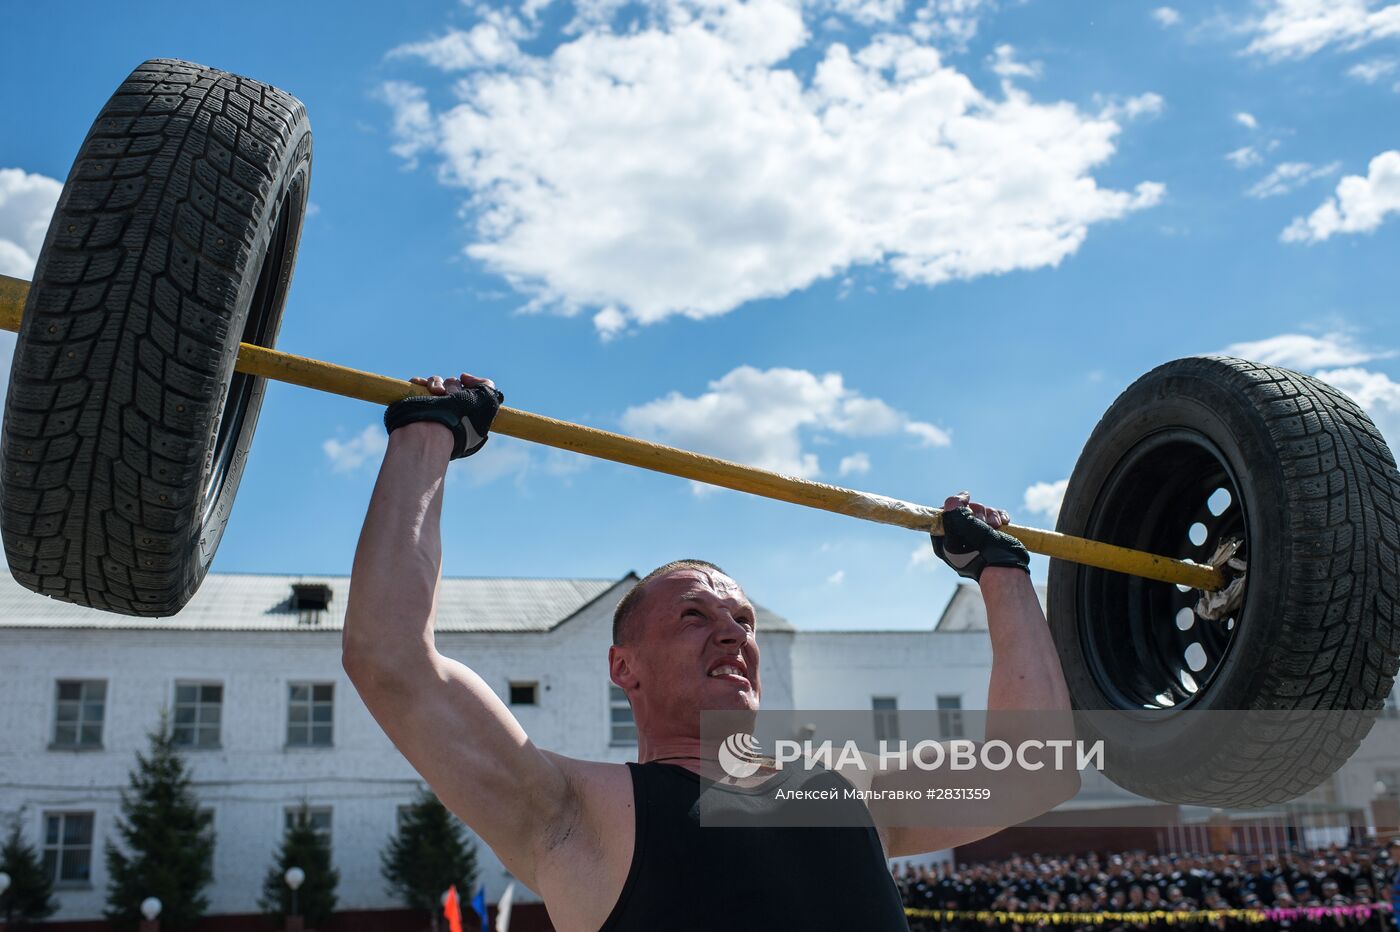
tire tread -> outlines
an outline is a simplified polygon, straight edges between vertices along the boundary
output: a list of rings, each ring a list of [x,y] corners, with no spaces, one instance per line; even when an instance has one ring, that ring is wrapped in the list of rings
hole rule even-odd
[[[189,599],[208,566],[196,558],[206,449],[228,386],[220,384],[235,349],[240,280],[256,256],[258,222],[275,190],[274,170],[290,144],[307,133],[305,108],[293,97],[260,82],[187,62],[157,58],[139,65],[110,98],[82,144],[51,224],[31,288],[7,399],[4,444],[0,452],[0,507],[5,555],[15,579],[41,594],[102,609],[145,616],[174,614]]]

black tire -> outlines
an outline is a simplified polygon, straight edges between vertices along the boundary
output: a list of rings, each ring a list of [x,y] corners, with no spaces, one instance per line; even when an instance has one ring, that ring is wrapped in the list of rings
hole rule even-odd
[[[1220,537],[1244,537],[1247,572],[1245,601],[1227,622],[1177,614],[1197,597],[1174,586],[1056,561],[1050,565],[1048,614],[1074,705],[1080,710],[1121,710],[1115,715],[1080,715],[1080,738],[1106,741],[1106,774],[1128,790],[1163,801],[1221,806],[1260,806],[1296,798],[1321,783],[1351,757],[1392,687],[1400,651],[1400,538],[1400,479],[1392,454],[1370,419],[1346,396],[1316,378],[1228,357],[1198,357],[1169,362],[1141,377],[1118,398],[1098,424],[1075,467],[1060,512],[1058,531],[1206,562]],[[1205,501],[1213,488],[1233,489],[1233,501],[1214,519]],[[1190,542],[1188,526],[1217,522],[1203,545]],[[1197,645],[1187,660],[1177,634]],[[1255,716],[1199,714],[1250,709]]]
[[[168,616],[180,610],[199,586],[223,534],[249,450],[266,384],[232,372],[239,340],[273,346],[294,265],[309,186],[312,135],[304,106],[291,95],[256,81],[188,62],[158,59],[141,64],[111,97],[86,137],[63,189],[31,285],[11,374],[0,454],[0,527],[9,568],[17,581],[35,591],[65,601],[131,615]]]

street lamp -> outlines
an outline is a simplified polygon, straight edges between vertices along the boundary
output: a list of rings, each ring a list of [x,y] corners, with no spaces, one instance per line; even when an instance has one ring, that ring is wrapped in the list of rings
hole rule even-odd
[[[287,919],[286,928],[287,932],[299,932],[302,928],[302,920],[298,913],[297,892],[305,879],[305,871],[299,867],[293,866],[288,868],[284,874],[284,881],[292,892],[291,912]]]
[[[158,932],[160,924],[156,921],[162,910],[162,902],[157,898],[152,896],[144,899],[140,904],[139,909],[145,920],[140,924],[140,932]]]

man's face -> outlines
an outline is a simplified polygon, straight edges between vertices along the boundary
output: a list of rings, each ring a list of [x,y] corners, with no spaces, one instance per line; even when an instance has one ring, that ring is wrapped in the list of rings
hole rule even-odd
[[[632,690],[639,724],[655,729],[692,731],[698,728],[698,713],[703,710],[758,710],[760,701],[759,654],[755,631],[755,610],[737,583],[724,574],[701,568],[685,568],[650,581],[633,617],[631,642],[614,650],[625,658],[623,687]],[[616,658],[613,664],[614,678],[620,674]]]

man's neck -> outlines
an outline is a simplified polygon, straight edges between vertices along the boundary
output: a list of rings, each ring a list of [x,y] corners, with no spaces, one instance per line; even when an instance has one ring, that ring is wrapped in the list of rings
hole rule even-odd
[[[639,734],[638,763],[668,763],[683,767],[698,775],[718,783],[746,785],[759,782],[778,771],[767,759],[756,774],[743,780],[736,780],[724,771],[719,763],[717,744],[705,744],[698,737],[682,736],[655,738]]]
[[[718,746],[713,744],[707,746],[698,736],[675,735],[654,737],[643,733],[639,735],[638,754],[638,762],[645,763],[662,759],[683,763],[687,760],[697,761],[702,760],[717,761]]]

